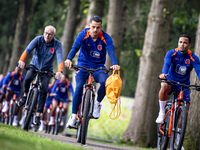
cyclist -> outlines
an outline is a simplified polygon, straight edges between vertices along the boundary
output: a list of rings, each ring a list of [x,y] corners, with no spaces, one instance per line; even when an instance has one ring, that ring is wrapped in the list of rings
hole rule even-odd
[[[110,67],[115,70],[119,70],[121,68],[118,64],[114,49],[114,46],[111,38],[107,33],[102,30],[101,31],[102,25],[102,19],[98,16],[94,16],[90,19],[89,28],[84,29],[77,37],[67,58],[65,62],[65,66],[70,69],[72,66],[72,60],[79,49],[80,47],[80,52],[78,58],[78,65],[83,66],[88,68],[92,68],[96,69],[97,68],[104,67],[106,59],[106,53],[108,52],[111,61],[113,65],[113,66]],[[67,127],[71,126],[72,127],[75,125],[76,121],[76,114],[78,110],[81,100],[83,89],[83,85],[85,84],[86,80],[87,73],[83,71],[78,71],[80,72],[76,72],[76,87],[75,92],[72,103],[72,115],[69,119],[68,124],[67,122]],[[95,102],[94,106],[93,117],[98,118],[100,117],[101,102],[103,99],[105,95],[105,82],[108,77],[108,75],[103,73],[99,73],[103,71],[98,71],[94,73],[96,74],[94,78],[96,82],[100,83],[100,87],[98,90],[98,96],[96,101]]]
[[[64,108],[63,117],[66,113],[68,108],[68,104],[70,96],[70,91],[73,97],[74,93],[74,91],[71,83],[68,79],[68,75],[67,74],[63,74],[61,79],[57,80],[52,89],[50,96],[54,96],[54,98],[52,102],[52,107],[50,120],[49,125],[53,125],[54,123],[54,116],[56,109],[60,102],[59,98],[60,99],[63,99],[62,104],[63,102],[63,110]],[[61,126],[63,122],[63,118],[62,121]]]
[[[192,52],[189,49],[191,45],[191,37],[186,34],[182,34],[179,38],[178,44],[178,48],[168,51],[165,57],[165,60],[162,72],[163,73],[158,76],[162,79],[168,79],[172,80],[177,81],[184,84],[190,84],[190,73],[193,68],[194,68],[197,74],[199,79],[200,79],[200,62],[198,57]],[[161,87],[159,93],[159,105],[160,109],[159,114],[156,120],[156,123],[163,123],[163,121],[165,114],[165,107],[168,95],[168,93],[174,91],[175,89],[180,91],[180,86],[176,85],[169,85],[165,82],[161,82]],[[190,101],[189,89],[184,92],[184,100],[189,102]],[[177,143],[179,140],[179,133],[177,137]],[[187,110],[189,110],[189,103],[187,105]]]
[[[4,81],[3,84],[3,90],[6,90],[5,101],[4,106],[2,110],[2,112],[6,112],[8,108],[9,101],[11,97],[13,92],[19,92],[15,95],[17,95],[17,99],[18,101],[20,97],[21,87],[22,83],[25,77],[24,74],[21,73],[21,69],[17,66],[16,66],[14,71],[10,73],[6,76]],[[18,111],[18,107],[17,106],[13,121],[13,126],[17,126],[18,125],[17,118]]]
[[[25,64],[25,60],[28,54],[29,55],[34,49],[33,57],[30,63],[30,65],[41,71],[53,71],[53,67],[55,55],[57,56],[57,60],[58,70],[56,73],[55,77],[58,78],[62,75],[63,67],[63,51],[61,42],[55,38],[56,34],[56,28],[50,25],[45,27],[43,35],[35,37],[29,44],[26,48],[24,52],[22,54],[18,62],[20,68],[24,68]],[[43,110],[47,94],[48,85],[51,78],[52,77],[47,74],[46,74],[42,76],[41,81],[41,85],[39,102],[37,112],[34,121],[35,126],[40,124],[40,114],[43,113]],[[30,85],[30,84],[34,77],[35,71],[31,68],[27,71],[26,76],[24,82],[24,90],[23,95],[18,104],[19,106],[23,106],[25,103]]]
[[[5,97],[5,92],[2,88],[3,86],[3,82],[5,78],[6,77],[2,74],[0,74],[0,110],[1,112],[1,108],[3,100]]]
[[[41,124],[38,130],[41,131],[43,130],[44,123],[46,112],[47,114],[47,109],[49,108],[52,103],[53,96],[52,98],[50,95],[52,88],[56,81],[56,78],[53,78],[51,82],[48,87],[47,94],[47,96],[44,108],[43,113],[41,117]]]

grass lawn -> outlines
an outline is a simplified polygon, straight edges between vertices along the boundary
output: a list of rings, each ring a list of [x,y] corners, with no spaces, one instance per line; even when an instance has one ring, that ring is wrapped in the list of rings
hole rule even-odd
[[[83,150],[85,149],[77,146],[67,144],[54,140],[46,138],[41,137],[37,135],[29,133],[29,132],[23,130],[18,127],[16,127],[5,125],[1,123],[0,124],[0,150],[40,150],[44,149],[49,150],[58,150],[56,149],[63,150]]]

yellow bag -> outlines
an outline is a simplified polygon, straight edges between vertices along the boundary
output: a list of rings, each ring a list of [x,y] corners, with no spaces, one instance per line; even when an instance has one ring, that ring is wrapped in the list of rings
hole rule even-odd
[[[106,88],[106,95],[108,99],[111,104],[114,104],[111,112],[109,116],[111,120],[112,119],[115,119],[119,117],[121,113],[121,103],[120,96],[122,85],[122,81],[120,77],[120,73],[119,71],[113,70],[113,74],[107,78],[105,86]]]

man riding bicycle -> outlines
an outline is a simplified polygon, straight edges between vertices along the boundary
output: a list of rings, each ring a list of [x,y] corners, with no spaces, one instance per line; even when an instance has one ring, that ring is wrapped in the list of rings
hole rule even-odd
[[[54,116],[56,109],[60,102],[60,99],[62,99],[63,107],[64,111],[62,115],[64,116],[66,113],[68,108],[68,104],[70,95],[70,91],[73,97],[74,93],[74,91],[71,83],[68,79],[68,75],[67,74],[63,74],[61,78],[62,79],[57,80],[52,89],[50,96],[53,96],[54,97],[52,101],[52,107],[50,120],[49,125],[54,125]],[[63,122],[63,119],[62,120]]]
[[[80,52],[78,58],[78,65],[84,67],[97,69],[96,68],[104,67],[106,59],[106,53],[108,52],[111,61],[113,65],[113,66],[110,67],[115,70],[119,70],[121,68],[118,64],[114,49],[114,46],[111,37],[101,29],[102,27],[102,19],[98,16],[93,16],[90,20],[89,28],[84,29],[77,37],[67,58],[65,62],[65,66],[70,69],[72,66],[72,60],[75,56],[79,49],[80,47]],[[76,122],[76,115],[80,104],[83,91],[83,86],[86,82],[86,80],[87,72],[81,71],[76,72],[76,87],[74,96],[72,102],[72,115],[69,119],[68,124],[67,122],[67,127],[72,126],[70,127],[74,127]],[[105,95],[105,82],[108,77],[108,75],[104,73],[101,72],[103,71],[96,71],[94,77],[95,80],[99,83],[100,83],[100,86],[97,93],[98,95],[96,102],[95,100],[93,115],[94,118],[99,118],[100,116],[101,102],[103,99]]]
[[[17,95],[17,100],[19,100],[20,96],[21,89],[21,85],[25,77],[21,72],[21,69],[20,68],[16,66],[14,71],[10,73],[6,76],[4,81],[3,84],[3,90],[5,90],[6,91],[4,107],[3,106],[2,112],[6,112],[8,108],[9,101],[13,93],[13,92],[17,92],[16,97]],[[15,110],[17,110],[14,115],[13,124],[13,126],[17,126],[18,125],[17,123],[17,119],[18,109]]]
[[[194,68],[197,74],[199,79],[200,79],[200,62],[198,57],[192,52],[188,49],[191,45],[191,38],[186,34],[182,34],[184,35],[180,35],[178,43],[178,48],[168,51],[165,57],[165,60],[162,72],[163,73],[158,76],[162,79],[169,79],[175,81],[177,81],[184,84],[190,84],[190,73],[193,68]],[[163,123],[163,121],[165,114],[165,107],[169,91],[170,93],[173,92],[176,88],[176,90],[180,91],[180,86],[176,85],[169,85],[165,82],[161,82],[161,87],[159,93],[159,105],[160,109],[159,114],[156,120],[156,123]],[[184,100],[189,102],[191,100],[190,99],[189,90],[185,90],[184,95]],[[189,110],[189,103],[187,105],[187,110]],[[177,137],[177,143],[178,141],[178,135]]]
[[[61,76],[63,69],[63,51],[61,42],[55,38],[56,34],[56,28],[50,25],[45,27],[44,34],[40,36],[35,37],[29,44],[21,56],[19,62],[18,61],[20,69],[25,67],[25,62],[24,62],[27,56],[34,50],[33,58],[32,59],[30,63],[30,65],[41,71],[53,71],[53,67],[55,55],[57,56],[57,60],[58,70],[56,73],[55,77],[58,78]],[[43,113],[43,110],[47,94],[48,85],[51,78],[51,76],[47,74],[46,74],[42,76],[41,81],[41,85],[39,101],[38,108],[34,122],[35,126],[40,124],[40,114]],[[23,106],[25,104],[30,85],[30,84],[34,77],[35,71],[31,68],[27,71],[26,76],[24,82],[24,91],[23,96],[20,100],[18,104],[19,106]]]

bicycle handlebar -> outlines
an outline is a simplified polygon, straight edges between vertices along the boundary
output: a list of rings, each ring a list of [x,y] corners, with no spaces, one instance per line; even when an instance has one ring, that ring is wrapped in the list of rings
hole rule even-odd
[[[100,70],[104,70],[105,73],[108,73],[114,69],[110,68],[101,67],[97,69],[89,68],[81,66],[76,65],[72,65],[72,69],[73,67],[75,71],[77,71],[81,69],[79,68],[83,68],[80,70],[90,72],[92,72]]]
[[[26,64],[24,68],[27,70],[31,69],[30,68],[37,72],[37,73],[42,74],[48,74],[52,77],[55,76],[56,73],[55,73],[51,71],[43,71],[39,70],[32,66],[26,66]]]
[[[159,77],[158,78],[158,79],[163,81],[167,83],[168,84],[176,84],[182,87],[188,87],[189,88],[193,87],[196,89],[194,90],[200,91],[200,85],[190,85],[181,83],[177,81],[175,81],[168,79],[163,79]]]

